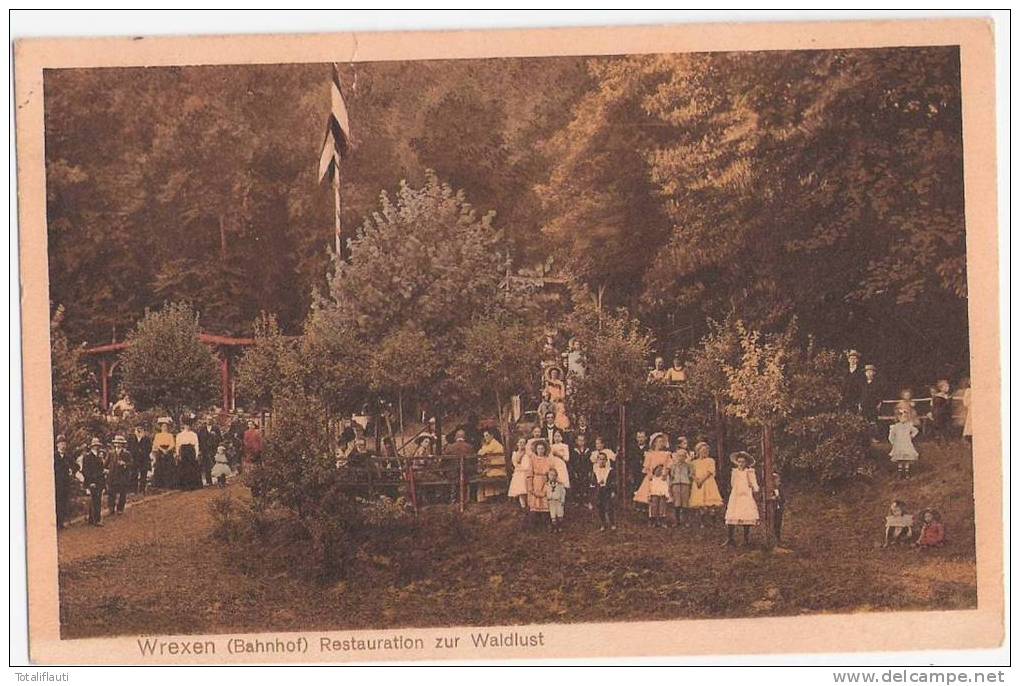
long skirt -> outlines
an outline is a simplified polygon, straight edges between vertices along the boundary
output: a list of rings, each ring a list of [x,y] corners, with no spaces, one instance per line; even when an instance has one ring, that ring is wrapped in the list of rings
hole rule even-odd
[[[186,490],[192,490],[201,488],[202,484],[201,468],[194,451],[193,447],[189,445],[183,445],[181,451],[178,478],[180,488]]]

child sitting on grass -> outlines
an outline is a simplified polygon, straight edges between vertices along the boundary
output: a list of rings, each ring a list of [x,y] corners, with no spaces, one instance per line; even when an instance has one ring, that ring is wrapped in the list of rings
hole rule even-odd
[[[556,469],[549,469],[547,476],[547,482],[545,488],[546,499],[548,503],[552,531],[557,532],[561,532],[561,525],[564,515],[564,508],[566,493],[566,489],[563,483],[559,481],[559,476]]]
[[[655,467],[651,475],[649,486],[649,510],[650,525],[656,527],[667,527],[666,519],[668,507],[667,502],[669,494],[669,484],[668,473],[665,465],[660,464]]]
[[[914,545],[919,549],[941,547],[945,541],[945,528],[941,521],[941,517],[938,511],[929,508],[922,511],[921,516],[922,525],[919,537]]]
[[[907,543],[912,537],[913,525],[913,516],[907,513],[905,502],[896,500],[891,503],[890,509],[885,521],[885,532],[883,549],[893,544]]]

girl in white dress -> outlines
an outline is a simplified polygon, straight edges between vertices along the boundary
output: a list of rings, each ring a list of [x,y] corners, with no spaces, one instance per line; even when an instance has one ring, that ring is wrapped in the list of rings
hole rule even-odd
[[[530,466],[526,463],[527,459],[526,440],[523,438],[518,439],[516,448],[512,454],[511,460],[513,468],[513,472],[509,486],[508,493],[508,497],[512,499],[516,498],[522,510],[527,510],[527,473]]]
[[[917,435],[919,430],[912,420],[910,413],[905,409],[897,409],[897,422],[891,425],[889,431],[889,440],[892,446],[889,458],[897,465],[897,476],[901,479],[910,478],[910,465],[918,460],[918,453],[911,440]]]
[[[211,470],[211,476],[221,488],[226,488],[226,479],[232,474],[225,446],[221,445],[217,447],[214,459],[214,464]]]
[[[725,522],[727,526],[727,535],[726,546],[735,546],[734,534],[737,527],[742,527],[744,546],[748,545],[751,527],[759,523],[759,511],[755,496],[760,490],[758,484],[752,456],[740,450],[729,457],[734,467],[731,472],[731,489],[725,515]]]

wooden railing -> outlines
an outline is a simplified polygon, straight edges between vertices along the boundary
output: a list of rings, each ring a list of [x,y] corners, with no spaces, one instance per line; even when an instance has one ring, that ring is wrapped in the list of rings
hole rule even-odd
[[[494,466],[497,459],[501,468],[506,458],[500,454],[481,457],[473,455],[457,456],[395,457],[369,457],[341,467],[346,473],[346,478],[340,483],[354,491],[365,491],[370,499],[380,491],[391,489],[404,490],[416,514],[422,505],[422,489],[435,489],[444,487],[456,490],[456,501],[461,512],[470,500],[470,487],[489,485],[508,488],[510,475],[485,477],[482,470],[490,459]]]

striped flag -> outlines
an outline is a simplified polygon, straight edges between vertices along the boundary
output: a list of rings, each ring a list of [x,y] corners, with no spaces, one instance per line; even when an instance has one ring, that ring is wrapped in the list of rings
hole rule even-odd
[[[338,168],[339,161],[349,154],[351,140],[349,118],[341,87],[341,81],[337,65],[333,63],[332,68],[331,95],[331,108],[327,123],[326,132],[319,160],[319,182],[328,177],[332,179]]]

